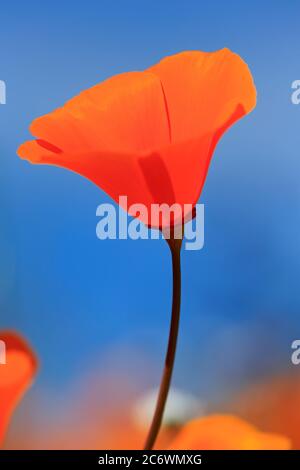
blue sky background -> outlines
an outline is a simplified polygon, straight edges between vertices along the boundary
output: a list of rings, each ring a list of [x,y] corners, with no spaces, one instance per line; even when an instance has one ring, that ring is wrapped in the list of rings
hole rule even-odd
[[[226,46],[238,53],[247,61],[255,79],[258,93],[258,104],[254,112],[231,128],[217,147],[201,199],[206,207],[205,248],[198,252],[182,252],[183,284],[182,321],[174,383],[183,388],[189,388],[206,397],[219,397],[257,378],[289,367],[291,341],[300,337],[300,184],[299,133],[300,107],[291,104],[291,82],[300,78],[299,6],[297,1],[208,2],[196,1],[106,1],[64,2],[2,2],[1,7],[0,43],[1,47],[0,78],[7,83],[7,105],[0,107],[0,197],[1,219],[0,244],[0,328],[15,328],[28,337],[40,356],[41,368],[35,390],[52,389],[57,394],[85,371],[98,367],[100,372],[111,364],[109,357],[130,376],[138,376],[144,357],[154,365],[144,372],[144,380],[153,386],[158,382],[166,343],[171,301],[171,268],[168,250],[163,241],[98,241],[95,235],[97,205],[110,200],[103,192],[79,176],[58,168],[31,165],[15,156],[18,145],[29,137],[28,127],[32,119],[55,108],[80,91],[114,74],[147,67],[166,55],[189,49],[212,51]],[[140,361],[127,361],[136,354]]]

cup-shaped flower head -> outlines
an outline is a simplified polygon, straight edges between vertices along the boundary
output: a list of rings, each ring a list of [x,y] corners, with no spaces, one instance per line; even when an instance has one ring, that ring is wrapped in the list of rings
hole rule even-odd
[[[13,332],[6,332],[0,332],[1,345],[3,345],[2,356],[5,360],[1,360],[0,369],[0,447],[2,442],[11,417],[17,405],[28,388],[31,384],[35,375],[37,368],[37,360],[33,352],[30,347],[20,336]]]
[[[226,48],[212,53],[196,51],[189,51],[170,56],[144,71],[124,73],[113,77],[81,93],[60,108],[33,121],[29,130],[37,138],[22,144],[18,150],[19,156],[33,163],[51,164],[69,169],[86,177],[106,192],[118,203],[120,196],[127,196],[126,208],[138,204],[144,204],[150,214],[152,204],[181,207],[184,215],[184,205],[195,205],[200,195],[215,146],[222,135],[231,125],[254,108],[256,101],[256,92],[252,77],[247,65],[239,56]],[[156,226],[143,213],[137,216],[151,227]]]
[[[289,450],[291,446],[289,439],[284,436],[278,434],[261,432],[252,425],[241,419],[235,416],[229,415],[212,415],[204,418],[196,419],[186,424],[179,432],[172,443],[169,449],[182,450],[186,449],[191,450],[284,450]]]

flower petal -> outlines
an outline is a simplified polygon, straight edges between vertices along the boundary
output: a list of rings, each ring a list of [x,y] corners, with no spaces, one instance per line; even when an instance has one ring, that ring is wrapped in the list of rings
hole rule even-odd
[[[30,385],[37,370],[37,359],[29,346],[20,336],[13,332],[4,331],[0,333],[0,337],[6,347],[6,364],[0,364],[0,444],[3,439],[8,423],[15,408],[25,392]]]
[[[213,415],[204,418],[196,419],[186,424],[179,432],[172,443],[169,449],[180,450],[289,450],[291,446],[289,439],[281,435],[270,433],[263,433],[259,431],[253,426],[239,418],[231,415]]]
[[[145,185],[144,178],[139,163],[140,155],[108,152],[92,152],[81,154],[66,154],[62,152],[54,151],[50,150],[44,142],[42,146],[39,141],[27,141],[20,146],[18,150],[19,156],[28,160],[33,163],[48,164],[68,169],[85,177],[97,185],[119,204],[119,196],[127,196],[127,207],[122,207],[126,211],[130,205],[143,203],[151,211],[152,196]],[[140,216],[140,218],[146,225],[149,221]]]
[[[251,74],[245,62],[237,55],[226,48],[212,53],[196,51],[187,51],[165,58],[160,62],[147,70],[156,74],[160,78],[166,99],[170,121],[172,142],[181,142],[195,139],[220,128],[230,117],[239,105],[244,109],[243,114],[247,114],[254,108],[256,101],[256,91]]]
[[[127,195],[127,206],[122,209],[127,210],[130,205],[143,203],[147,209],[147,213],[150,218],[152,204],[180,205],[181,209],[177,223],[181,223],[189,218],[189,212],[185,213],[185,204],[196,204],[203,187],[211,158],[216,144],[219,138],[229,125],[240,116],[243,111],[240,106],[223,126],[215,131],[196,139],[186,142],[169,145],[155,152],[150,152],[144,155],[119,153],[104,151],[68,154],[46,141],[39,140],[25,142],[18,148],[18,153],[21,158],[25,158],[33,163],[50,164],[71,170],[87,178],[103,190],[118,203],[120,196]],[[143,222],[153,228],[158,228],[155,222],[144,218],[145,212],[138,217]],[[161,229],[167,224],[162,223]]]
[[[148,72],[131,72],[115,76],[81,93],[69,101],[61,108],[37,119],[33,122],[30,129],[33,135],[54,145],[66,153],[80,153],[90,151],[133,152],[145,152],[166,145],[170,142],[169,133],[169,126],[165,101],[159,78],[155,75]]]
[[[144,72],[135,72],[118,75],[80,94],[57,110],[34,121],[30,129],[38,140],[24,143],[17,151],[20,156],[34,163],[46,163],[70,169],[91,180],[118,202],[120,196],[128,196],[128,205],[143,203],[150,212],[152,203],[173,205],[195,204],[200,196],[214,148],[222,135],[231,125],[255,106],[256,94],[252,78],[247,66],[241,58],[226,49],[214,53],[186,52],[169,57]],[[136,216],[151,227],[157,226],[146,222],[144,216]]]
[[[233,112],[228,121],[223,123],[223,126],[196,139],[179,143],[173,144],[159,151],[161,161],[165,168],[165,174],[169,176],[169,184],[166,185],[166,179],[159,181],[159,174],[155,160],[152,155],[146,156],[140,158],[140,163],[146,182],[155,202],[160,203],[165,202],[169,204],[178,203],[183,207],[185,203],[196,205],[204,185],[211,158],[216,145],[219,139],[229,126],[243,114],[242,106],[238,106]],[[166,186],[170,188],[168,191],[166,194]],[[143,162],[149,160],[147,165]]]

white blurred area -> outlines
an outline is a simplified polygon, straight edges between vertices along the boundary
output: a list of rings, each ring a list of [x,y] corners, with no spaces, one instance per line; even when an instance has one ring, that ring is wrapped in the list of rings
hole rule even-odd
[[[204,405],[200,400],[190,393],[175,388],[171,388],[167,401],[163,419],[163,425],[169,427],[181,425],[193,418],[201,416],[204,414]],[[133,418],[136,425],[143,429],[148,428],[151,423],[157,401],[158,393],[158,389],[152,389],[138,399],[136,404],[133,409]]]

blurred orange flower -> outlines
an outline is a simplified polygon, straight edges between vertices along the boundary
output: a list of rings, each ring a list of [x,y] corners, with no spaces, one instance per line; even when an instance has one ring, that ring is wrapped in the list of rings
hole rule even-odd
[[[6,429],[12,414],[18,403],[31,383],[37,370],[37,359],[29,346],[20,336],[13,332],[4,331],[0,333],[1,342],[3,341],[6,348],[6,364],[0,364],[0,445],[3,440]]]
[[[246,387],[233,397],[231,402],[227,403],[226,408],[227,412],[237,414],[245,419],[250,421],[259,427],[263,427],[274,432],[286,435],[291,440],[293,449],[300,450],[300,429],[299,425],[300,419],[300,409],[299,405],[300,389],[300,377],[297,370],[287,370],[287,371],[265,378],[258,382]]]
[[[213,415],[207,417],[193,420],[183,427],[171,444],[170,449],[179,450],[275,450],[289,450],[291,446],[289,439],[279,434],[267,433],[261,432],[245,421],[232,415]]]
[[[136,203],[143,203],[149,211],[152,203],[179,204],[183,210],[185,204],[195,205],[200,195],[215,146],[222,135],[233,123],[253,109],[256,103],[256,91],[249,69],[240,57],[226,48],[215,52],[188,51],[164,58],[161,62],[142,72],[130,72],[115,76],[83,92],[55,111],[33,121],[30,129],[36,140],[24,142],[18,149],[19,156],[33,163],[42,163],[55,165],[75,171],[92,181],[118,202],[121,195],[127,196],[126,208]],[[143,213],[138,218],[147,223]]]

